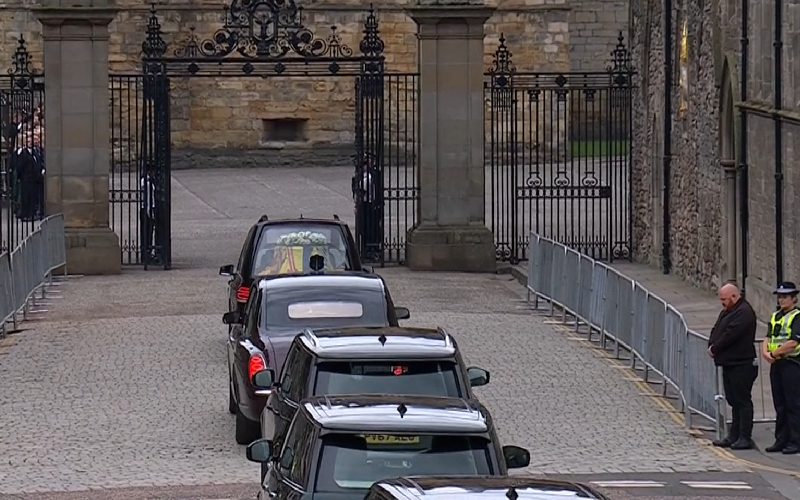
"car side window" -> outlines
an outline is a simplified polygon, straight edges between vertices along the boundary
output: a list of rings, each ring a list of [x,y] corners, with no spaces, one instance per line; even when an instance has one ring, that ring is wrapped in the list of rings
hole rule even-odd
[[[311,356],[300,347],[297,342],[293,342],[287,355],[281,375],[281,389],[284,396],[289,400],[296,403],[303,399],[307,380],[307,375],[311,365]]]
[[[311,365],[312,359],[309,353],[301,349],[297,348],[293,366],[289,375],[295,379],[286,393],[289,400],[296,402],[300,402],[304,397],[305,389],[308,379],[307,375]]]
[[[299,415],[295,418],[286,441],[281,458],[281,462],[282,466],[286,466],[283,472],[291,481],[299,485],[304,486],[307,484],[310,467],[310,463],[308,449],[309,447],[304,444],[313,431],[312,427],[307,420]],[[287,463],[290,455],[291,457],[291,463]]]
[[[258,327],[261,309],[260,305],[261,301],[261,295],[257,289],[248,304],[246,320],[246,329],[250,336],[257,337]]]
[[[243,244],[239,259],[237,264],[236,271],[241,271],[245,265],[247,259],[248,249],[252,246],[251,241],[252,243],[253,235],[255,230],[255,226],[250,229],[247,235]]]
[[[294,367],[298,352],[298,347],[296,342],[293,342],[287,355],[281,375],[280,388],[286,398],[292,390],[293,378],[291,375]]]

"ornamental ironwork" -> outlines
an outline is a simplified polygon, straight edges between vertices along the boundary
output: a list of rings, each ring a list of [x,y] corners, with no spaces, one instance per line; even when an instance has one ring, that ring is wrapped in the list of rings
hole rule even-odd
[[[23,35],[20,35],[17,47],[12,57],[12,66],[8,71],[9,74],[16,76],[24,76],[33,75],[35,72],[31,66],[32,61],[30,53],[28,52],[26,42]]]
[[[611,54],[611,63],[607,70],[611,72],[628,72],[632,71],[631,59],[630,54],[624,42],[625,40],[621,30],[617,38],[618,42]]]
[[[211,38],[200,40],[192,27],[188,36],[174,52],[176,57],[192,59],[201,58],[222,58],[233,55],[250,59],[271,60],[294,56],[305,58],[351,58],[354,50],[343,42],[336,26],[330,28],[330,34],[324,38],[318,36],[303,24],[303,9],[292,0],[232,0],[230,5],[224,7],[223,25]],[[362,53],[369,48],[367,56],[378,57],[383,53],[383,43],[378,34],[377,19],[371,6],[361,44]],[[335,73],[336,65],[331,70]]]
[[[167,49],[167,45],[162,36],[161,27],[159,20],[156,14],[155,3],[151,4],[150,15],[148,19],[148,24],[146,30],[146,37],[142,44],[142,53],[145,58],[159,58],[164,56]]]
[[[384,51],[385,45],[380,36],[378,21],[374,11],[373,4],[370,4],[369,12],[366,20],[364,24],[363,37],[360,43],[360,50],[362,54],[367,57],[376,58],[382,56]]]
[[[223,24],[209,39],[200,37],[192,25],[186,37],[169,54],[167,44],[164,40],[155,6],[151,6],[142,52],[145,73],[193,76],[210,75],[216,76],[237,75],[261,77],[287,75],[293,76],[380,74],[384,71],[384,42],[381,38],[377,16],[371,3],[363,27],[358,53],[343,41],[340,31],[336,26],[331,26],[328,36],[318,36],[303,24],[303,9],[295,4],[295,0],[232,0],[230,4],[224,7]],[[323,64],[307,64],[311,62],[318,62]]]
[[[497,76],[503,75],[508,76],[516,72],[516,68],[512,61],[512,54],[506,44],[506,40],[502,32],[499,41],[499,45],[494,54],[492,64],[488,71],[490,75]]]

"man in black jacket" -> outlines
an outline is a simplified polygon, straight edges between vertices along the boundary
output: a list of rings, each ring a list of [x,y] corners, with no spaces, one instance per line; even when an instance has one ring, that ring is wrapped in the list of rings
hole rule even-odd
[[[723,308],[710,335],[708,352],[713,358],[716,366],[722,366],[724,392],[728,403],[732,409],[732,422],[726,438],[712,442],[716,446],[737,449],[751,449],[754,445],[752,439],[753,417],[752,387],[758,374],[754,344],[757,325],[755,313],[749,303],[742,297],[739,288],[732,284],[726,284],[719,289],[719,297]]]

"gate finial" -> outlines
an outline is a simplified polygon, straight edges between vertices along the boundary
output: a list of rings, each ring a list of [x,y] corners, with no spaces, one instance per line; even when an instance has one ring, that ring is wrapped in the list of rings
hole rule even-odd
[[[619,31],[618,42],[615,48],[611,53],[611,65],[606,69],[611,72],[627,72],[631,71],[631,59],[630,54],[624,42],[625,40],[622,31]]]
[[[489,70],[490,75],[510,75],[517,71],[512,61],[512,54],[508,49],[506,45],[506,40],[502,32],[499,39],[499,45],[493,57],[493,63]]]
[[[152,3],[146,32],[146,38],[142,45],[142,52],[145,58],[158,58],[163,57],[166,52],[167,46],[161,35],[161,28],[160,23],[156,14],[156,8],[155,3]]]
[[[21,33],[18,40],[18,45],[12,57],[12,67],[7,71],[11,74],[16,76],[31,75],[33,72],[31,68],[31,56],[27,49],[26,42],[23,35]]]
[[[370,3],[369,12],[364,24],[364,35],[360,44],[360,50],[364,56],[373,57],[380,57],[383,53],[385,46],[384,41],[380,38],[379,31],[379,24],[372,3]]]

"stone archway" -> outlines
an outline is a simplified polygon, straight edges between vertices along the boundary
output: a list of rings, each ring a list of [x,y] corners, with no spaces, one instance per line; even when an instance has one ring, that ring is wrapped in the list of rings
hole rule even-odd
[[[737,184],[735,114],[733,90],[730,68],[726,60],[723,69],[719,107],[719,157],[723,180],[721,202],[721,225],[723,229],[721,244],[723,257],[719,268],[719,275],[722,282],[729,280],[738,280],[737,252],[740,235],[737,230]]]

